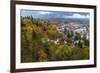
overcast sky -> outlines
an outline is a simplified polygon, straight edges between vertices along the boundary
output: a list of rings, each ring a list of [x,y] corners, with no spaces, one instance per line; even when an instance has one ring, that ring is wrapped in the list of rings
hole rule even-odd
[[[30,10],[21,10],[21,16],[25,16],[23,17],[28,16],[32,16],[34,18],[70,18],[83,19],[89,19],[90,18],[90,14],[89,13],[77,12],[67,12],[53,11],[44,11]]]

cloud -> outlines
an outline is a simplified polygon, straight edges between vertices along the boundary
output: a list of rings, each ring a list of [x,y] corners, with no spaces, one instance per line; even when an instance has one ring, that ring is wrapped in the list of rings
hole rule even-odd
[[[47,14],[50,14],[50,12],[46,11],[42,11],[38,13],[43,15]]]
[[[76,18],[85,19],[89,19],[90,16],[89,15],[85,15],[77,13],[74,14],[70,15],[72,16],[65,16],[65,18]]]

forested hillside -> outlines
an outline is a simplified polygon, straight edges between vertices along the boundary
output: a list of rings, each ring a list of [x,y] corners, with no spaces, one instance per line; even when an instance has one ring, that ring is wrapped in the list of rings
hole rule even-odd
[[[25,62],[23,63],[30,62],[42,62],[53,61],[76,60],[84,60],[89,59],[89,36],[88,32],[89,34],[89,28],[88,30],[89,26],[87,25],[88,26],[83,26],[76,24],[75,26],[73,23],[73,25],[69,23],[66,23],[66,26],[65,23],[61,22],[62,23],[55,22],[49,21],[44,19],[34,18],[31,16],[29,17],[21,17],[21,62]],[[82,31],[82,32],[80,31],[81,29]],[[88,38],[87,36],[88,33]]]

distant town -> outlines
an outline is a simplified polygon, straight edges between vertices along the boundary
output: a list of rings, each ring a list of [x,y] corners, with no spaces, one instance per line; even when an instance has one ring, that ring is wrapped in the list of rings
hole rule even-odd
[[[54,22],[55,21],[52,22],[51,20],[50,24],[48,20],[39,19],[41,20],[36,24],[39,25],[44,25],[49,24],[47,25],[51,24],[57,28],[55,29],[59,32],[58,33],[65,35],[65,36],[68,35],[68,33],[70,34],[74,35],[71,37],[73,38],[78,34],[80,34],[81,38],[86,37],[87,40],[89,40],[89,24],[82,24],[71,22],[66,23],[62,22],[56,22],[58,21]],[[60,39],[61,38],[56,38],[58,39],[54,41],[56,45],[58,43],[59,45]],[[76,40],[76,41],[72,39],[73,43],[74,44],[79,42],[79,40]],[[84,41],[81,40],[80,42],[82,43]],[[67,30],[68,32],[67,34]],[[50,40],[49,38],[48,40]],[[52,41],[53,41],[53,40],[52,39]]]

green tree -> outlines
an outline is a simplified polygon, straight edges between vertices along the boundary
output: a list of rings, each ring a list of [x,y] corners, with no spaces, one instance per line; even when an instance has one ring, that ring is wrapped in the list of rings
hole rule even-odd
[[[56,53],[57,57],[61,60],[70,60],[71,58],[72,52],[72,48],[70,46],[66,45],[59,45],[59,46],[56,51]]]

